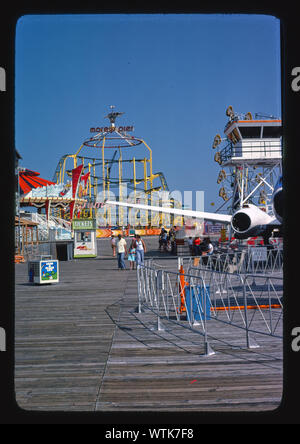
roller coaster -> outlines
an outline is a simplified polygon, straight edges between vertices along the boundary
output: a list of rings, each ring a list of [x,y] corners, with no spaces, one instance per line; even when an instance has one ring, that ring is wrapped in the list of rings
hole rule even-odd
[[[152,150],[145,141],[130,134],[133,130],[133,126],[116,126],[115,121],[122,113],[114,111],[115,106],[110,106],[111,111],[106,117],[110,122],[110,126],[96,127],[90,128],[91,137],[85,140],[74,154],[65,154],[59,160],[52,179],[56,183],[64,183],[71,179],[73,169],[83,164],[83,174],[89,173],[88,182],[88,201],[93,204],[98,201],[102,201],[113,196],[118,196],[119,200],[131,199],[135,202],[142,198],[150,203],[154,198],[155,192],[165,192],[165,199],[169,199],[170,206],[176,205],[173,199],[168,198],[168,185],[163,172],[153,173],[152,158]],[[166,221],[166,215],[152,215],[150,220],[148,213],[136,212],[135,216],[138,220],[135,226],[170,225],[170,220]],[[90,208],[84,211],[97,219],[99,226],[109,226],[114,225],[111,215],[111,209],[103,210],[99,209],[94,214],[95,208]],[[123,209],[119,209],[116,225],[125,226],[124,220]],[[171,221],[176,224],[176,219]],[[160,219],[155,221],[155,217]]]

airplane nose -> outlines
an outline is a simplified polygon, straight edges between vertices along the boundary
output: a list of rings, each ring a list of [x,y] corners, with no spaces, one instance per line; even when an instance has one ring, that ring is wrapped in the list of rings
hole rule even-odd
[[[283,194],[282,189],[275,194],[273,199],[274,211],[278,217],[282,219],[283,215]]]

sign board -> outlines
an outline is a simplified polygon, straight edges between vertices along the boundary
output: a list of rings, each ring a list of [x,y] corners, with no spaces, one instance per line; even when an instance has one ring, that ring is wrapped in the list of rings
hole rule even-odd
[[[75,230],[95,230],[96,228],[96,223],[95,219],[73,219],[72,222],[72,229]]]
[[[117,131],[122,132],[134,131],[134,127],[132,126],[121,126],[117,127],[91,127],[90,130],[91,133],[98,132],[113,132],[117,130]]]
[[[260,261],[267,261],[267,247],[251,247],[252,262],[253,261],[257,262]]]
[[[40,261],[40,280],[43,282],[49,282],[58,281],[58,264],[57,260],[49,261],[42,261],[44,260]]]

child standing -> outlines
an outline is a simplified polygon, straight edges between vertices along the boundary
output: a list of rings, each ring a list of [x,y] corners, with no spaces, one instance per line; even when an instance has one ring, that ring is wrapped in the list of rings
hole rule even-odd
[[[135,269],[134,265],[136,260],[136,256],[135,239],[133,239],[129,248],[128,259],[128,260],[130,263],[130,270],[134,270]]]

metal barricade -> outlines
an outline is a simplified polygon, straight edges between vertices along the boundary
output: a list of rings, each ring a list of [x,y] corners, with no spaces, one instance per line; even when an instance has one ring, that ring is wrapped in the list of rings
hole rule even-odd
[[[282,270],[283,264],[283,248],[270,248],[263,246],[257,246],[235,251],[205,256],[195,257],[178,257],[178,270],[182,264],[185,270],[188,270],[196,266],[221,272],[238,273],[262,273],[271,274]]]
[[[204,340],[205,355],[210,355],[214,353],[207,339],[211,336],[216,338],[219,324],[228,325],[245,332],[239,336],[244,336],[247,348],[258,347],[252,335],[257,334],[268,335],[282,340],[283,296],[283,277],[268,273],[250,273],[246,271],[252,268],[246,266],[237,268],[238,272],[233,273],[228,272],[228,266],[232,264],[232,259],[226,254],[223,258],[210,256],[205,265],[201,263],[197,266],[193,266],[193,258],[181,260],[181,265],[185,265],[187,272],[183,273],[183,267],[177,271],[173,271],[160,268],[153,261],[149,262],[145,261],[145,265],[137,269],[139,313],[146,309],[151,310],[157,317],[157,329],[162,330],[164,320],[176,323],[182,327],[190,329],[200,334]],[[270,262],[272,270],[275,262]],[[243,257],[235,255],[236,260]],[[278,260],[274,255],[273,259]],[[245,272],[241,272],[242,268]]]

